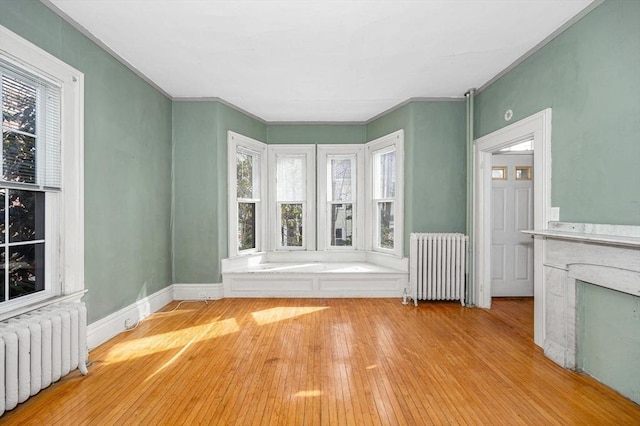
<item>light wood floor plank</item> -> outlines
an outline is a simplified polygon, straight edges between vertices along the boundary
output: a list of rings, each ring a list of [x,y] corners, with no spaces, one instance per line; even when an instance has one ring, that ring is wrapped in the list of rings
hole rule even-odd
[[[421,303],[418,307],[404,306],[396,299],[227,299],[208,303],[173,303],[141,322],[135,330],[120,335],[91,352],[90,374],[84,378],[76,371],[1,417],[0,423],[8,425],[169,425],[181,424],[260,425],[303,425],[536,424],[640,425],[640,407],[589,377],[554,365],[533,342],[533,305],[531,299],[495,299],[491,310],[461,308],[458,303]]]

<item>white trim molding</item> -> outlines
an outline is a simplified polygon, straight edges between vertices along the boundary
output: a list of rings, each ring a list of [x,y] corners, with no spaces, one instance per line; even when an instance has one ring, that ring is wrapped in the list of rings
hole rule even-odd
[[[505,147],[533,137],[534,144],[534,229],[545,229],[551,216],[551,130],[552,110],[549,108],[478,139],[474,142],[474,226],[474,246],[473,254],[474,276],[473,281],[475,289],[473,303],[482,308],[491,308],[491,261],[490,257],[491,247],[491,180],[492,154]],[[543,345],[545,333],[545,293],[543,275],[544,246],[542,239],[534,239],[534,341],[539,346]]]

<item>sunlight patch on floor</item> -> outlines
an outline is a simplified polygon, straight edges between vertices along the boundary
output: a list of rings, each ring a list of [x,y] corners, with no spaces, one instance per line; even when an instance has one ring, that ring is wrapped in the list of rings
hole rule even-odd
[[[310,390],[306,391],[300,391],[294,394],[294,397],[302,398],[311,397],[318,397],[323,395],[323,392],[319,390]]]
[[[328,307],[277,307],[254,312],[251,315],[258,325],[264,325],[312,313],[328,309]]]
[[[186,346],[198,341],[215,338],[237,332],[240,330],[235,318],[231,318],[186,328],[182,328],[178,330],[130,340],[116,344],[109,351],[103,360],[106,363],[113,363],[125,361],[150,355],[156,353],[169,351],[173,349],[186,347]]]

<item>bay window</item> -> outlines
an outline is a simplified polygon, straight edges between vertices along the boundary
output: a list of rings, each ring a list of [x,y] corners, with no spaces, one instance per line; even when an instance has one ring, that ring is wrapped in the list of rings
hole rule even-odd
[[[268,145],[229,131],[229,253],[231,257],[261,251],[375,251],[400,257],[403,255],[403,131],[398,131],[366,144],[356,145]]]

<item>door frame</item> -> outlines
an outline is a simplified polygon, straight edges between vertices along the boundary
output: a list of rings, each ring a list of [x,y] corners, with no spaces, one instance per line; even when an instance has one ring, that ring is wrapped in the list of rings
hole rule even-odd
[[[491,176],[492,154],[503,148],[529,138],[534,140],[533,168],[534,202],[534,229],[539,230],[546,229],[551,215],[551,131],[552,109],[548,108],[542,111],[475,140],[473,149],[474,161],[474,194],[473,211],[475,235],[475,245],[473,253],[475,298],[474,305],[483,308],[491,308]],[[543,346],[545,333],[545,314],[543,269],[544,251],[544,240],[534,237],[534,341],[536,345]]]

